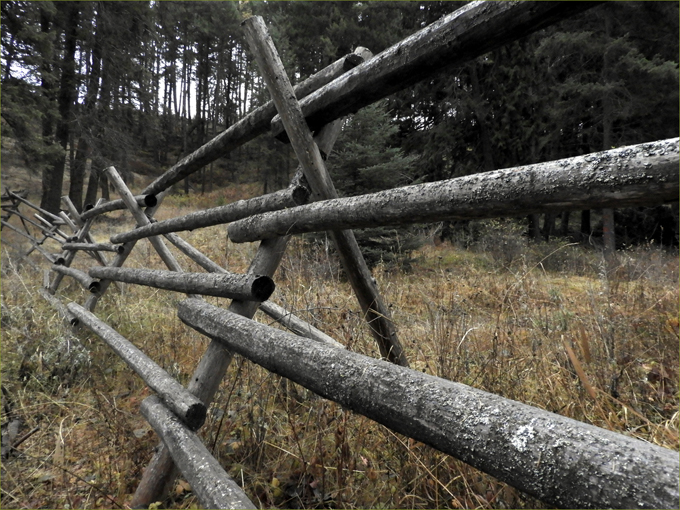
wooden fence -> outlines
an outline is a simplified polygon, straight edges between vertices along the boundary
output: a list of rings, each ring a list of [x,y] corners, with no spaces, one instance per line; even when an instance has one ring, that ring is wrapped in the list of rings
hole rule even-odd
[[[343,116],[436,72],[443,66],[462,62],[593,5],[570,2],[473,2],[374,57],[363,47],[292,89],[262,19],[253,16],[244,22],[246,37],[273,99],[179,162],[135,197],[112,166],[105,171],[121,198],[79,211],[63,196],[65,210],[57,216],[37,207],[18,192],[4,193],[2,225],[29,239],[32,251],[38,251],[51,263],[42,294],[74,326],[88,328],[105,341],[157,393],[143,402],[140,409],[162,441],[136,492],[132,506],[140,509],[161,498],[179,468],[205,508],[255,508],[251,501],[211,455],[194,432],[204,424],[207,408],[235,353],[379,423],[455,457],[553,505],[563,507],[678,508],[679,462],[676,452],[411,369],[385,305],[349,229],[420,222],[522,215],[537,212],[658,204],[679,200],[678,139],[664,140],[577,157],[348,198],[339,198],[323,162],[338,134]],[[275,288],[273,277],[292,233],[329,231],[383,360],[346,351],[341,344],[268,300]],[[162,221],[152,220],[170,186],[268,129],[291,143],[301,165],[289,188],[271,194]],[[97,303],[111,283],[126,282],[187,293],[187,298],[178,305],[178,318],[212,340],[185,388],[130,342],[94,314]],[[232,274],[187,243],[175,232],[228,223],[229,237],[236,242],[261,241],[247,274]],[[95,243],[89,233],[96,218],[116,209],[128,209],[138,228],[111,236],[110,243]],[[148,238],[169,271],[122,268],[138,239]],[[84,304],[64,303],[56,295],[63,277],[75,278],[90,293]],[[161,236],[208,272],[186,274]],[[293,334],[277,330],[251,320],[258,308],[285,325]],[[69,267],[79,252],[89,255],[96,264],[86,273]],[[228,310],[206,304],[201,295],[232,297]],[[44,247],[47,240],[58,242],[62,253],[52,254]],[[21,226],[8,222],[13,216]]]

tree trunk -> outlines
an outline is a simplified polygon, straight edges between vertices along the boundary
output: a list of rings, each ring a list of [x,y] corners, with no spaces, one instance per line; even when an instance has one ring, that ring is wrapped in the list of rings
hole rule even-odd
[[[602,75],[604,83],[604,95],[602,99],[603,107],[603,150],[608,150],[612,148],[612,134],[613,116],[612,93],[609,89],[610,79],[609,75],[611,66],[611,52],[607,46],[604,53]],[[615,253],[616,247],[614,213],[613,209],[604,209],[602,212],[603,230],[603,242],[604,252],[607,257],[611,257]],[[605,26],[605,33],[608,43],[610,42],[612,29],[612,16],[610,8],[606,4],[601,7],[603,7]]]

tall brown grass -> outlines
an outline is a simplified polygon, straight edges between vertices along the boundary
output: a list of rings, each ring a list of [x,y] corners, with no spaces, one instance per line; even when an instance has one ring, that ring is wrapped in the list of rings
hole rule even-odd
[[[410,272],[380,265],[374,271],[413,368],[678,450],[678,255],[650,245],[619,253],[616,267],[605,272],[602,256],[595,250],[559,242],[531,244],[519,236],[513,224],[492,221],[484,226],[484,234],[467,248],[427,243],[415,253]],[[354,414],[236,356],[212,404],[206,426],[200,431],[206,445],[257,505],[284,508],[543,508],[541,503],[452,458]],[[11,415],[23,419],[22,432],[38,428],[2,466],[2,507],[7,508],[99,508],[126,507],[158,440],[137,410],[149,390],[97,337],[83,330],[72,332],[37,292],[43,276],[20,261],[8,246],[2,248],[2,362],[3,422]],[[278,287],[272,298],[355,351],[376,357],[379,352],[365,325],[357,303],[331,251],[294,238],[275,278]],[[95,312],[185,384],[207,344],[206,339],[181,323],[174,313],[180,294],[127,285],[122,292],[112,286]],[[245,271],[257,247],[229,243],[225,227],[213,227],[181,235],[224,267],[236,272]],[[167,504],[169,508],[196,508],[198,504],[187,483],[179,479]],[[126,266],[163,268],[147,241],[141,241]],[[132,226],[122,212],[114,214],[117,220],[96,223],[93,231],[98,241]],[[187,212],[187,207],[205,206],[206,200],[170,198],[162,211],[168,217]],[[86,293],[67,278],[58,292],[63,300],[83,303]],[[91,262],[81,254],[73,266],[85,269]],[[199,270],[196,265],[177,254],[186,270]],[[227,307],[228,299],[206,298],[212,303]],[[23,242],[2,231],[2,238],[16,244]],[[258,313],[256,319],[269,324],[271,320]]]

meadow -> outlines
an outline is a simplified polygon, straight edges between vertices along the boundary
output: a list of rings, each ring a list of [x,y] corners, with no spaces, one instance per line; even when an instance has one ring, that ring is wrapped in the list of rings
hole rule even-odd
[[[472,236],[435,244],[433,226],[419,230],[421,248],[403,256],[404,265],[379,264],[373,271],[413,368],[678,451],[678,254],[650,244],[617,252],[615,263],[606,263],[600,249],[559,240],[535,243],[520,235],[523,228],[514,221],[475,222]],[[2,360],[3,424],[13,416],[23,419],[19,435],[31,434],[2,463],[2,508],[126,508],[158,440],[137,409],[149,392],[140,379],[98,338],[86,330],[71,330],[37,291],[43,283],[43,273],[20,259],[6,242],[29,249],[19,237],[2,230]],[[282,508],[545,508],[542,503],[450,457],[374,423],[236,356],[209,410],[207,424],[199,431],[206,445],[257,505]],[[271,299],[357,352],[376,357],[379,353],[331,247],[323,240],[293,239],[274,279],[278,287]],[[126,284],[120,289],[112,285],[94,312],[185,384],[209,342],[176,318],[176,305],[184,295]],[[179,234],[216,262],[233,272],[245,272],[256,249],[256,244],[235,245],[227,239],[224,225]],[[160,220],[255,194],[254,185],[239,185],[206,195],[170,196],[158,213]],[[129,216],[121,211],[96,221],[92,231],[96,242],[106,242],[111,234],[134,228]],[[197,508],[198,503],[187,482],[179,478],[168,501],[154,505],[158,508]],[[139,242],[125,267],[165,268],[149,243]],[[65,301],[85,302],[86,294],[67,277],[57,293]],[[177,257],[187,271],[202,271],[179,253]],[[79,254],[73,267],[86,269],[90,258]],[[229,300],[209,297],[206,301],[226,308]],[[41,269],[50,267],[33,254],[30,259]],[[255,319],[270,325],[271,319],[258,312]]]

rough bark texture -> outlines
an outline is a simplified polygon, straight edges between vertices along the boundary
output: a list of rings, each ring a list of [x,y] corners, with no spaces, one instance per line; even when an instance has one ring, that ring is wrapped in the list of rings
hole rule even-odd
[[[319,148],[315,142],[307,125],[284,68],[262,18],[258,16],[253,16],[243,22],[245,36],[258,64],[273,101],[280,115],[303,172],[315,195],[326,199],[337,198],[338,194],[326,168]],[[408,361],[396,334],[389,310],[383,302],[352,232],[332,232],[331,236],[340,255],[340,259],[382,355],[393,363],[408,366]]]
[[[178,316],[186,324],[273,372],[293,380],[320,395],[415,439],[453,456],[552,505],[569,508],[677,508],[679,504],[678,484],[679,468],[677,452],[599,428],[473,388],[358,354],[301,339],[293,335],[238,316],[193,298],[179,303]]]
[[[556,212],[566,210],[581,210],[599,207],[619,207],[657,204],[677,201],[679,192],[678,155],[678,138],[630,146],[573,158],[473,175],[439,182],[404,187],[372,194],[311,204],[283,211],[273,212],[234,222],[228,226],[229,238],[235,242],[245,242],[281,235],[337,229],[359,228],[439,221],[449,219],[461,220],[465,219],[520,216],[538,212]]]
[[[106,168],[105,171],[110,181],[116,188],[120,196],[140,227],[146,226],[151,223],[149,217],[141,210],[134,197],[121,177],[113,166]],[[159,237],[151,236],[149,241],[168,268],[172,271],[182,272],[182,268],[167,247]]]
[[[140,410],[170,451],[173,458],[199,500],[203,508],[212,509],[252,509],[256,508],[243,491],[224,470],[216,459],[210,454],[197,435],[186,428],[161,402],[157,397],[148,397],[142,404]]]
[[[118,253],[122,253],[124,249],[122,245],[115,245],[107,243],[71,243],[69,242],[62,245],[62,249],[70,251],[72,250],[79,251],[77,250],[94,251],[106,251]]]
[[[115,244],[128,242],[151,236],[186,230],[191,230],[221,224],[228,223],[260,213],[279,210],[300,205],[306,203],[309,196],[309,191],[301,185],[290,188],[266,195],[246,200],[240,200],[223,206],[202,210],[179,217],[161,221],[123,233],[111,236],[111,242]]]
[[[131,369],[140,376],[149,387],[157,393],[171,410],[192,430],[198,429],[205,421],[207,409],[201,401],[188,391],[176,380],[123,336],[79,305],[75,303],[69,303],[66,308],[94,333],[107,343],[115,353],[125,361]]]
[[[200,169],[211,162],[269,130],[271,121],[276,114],[276,109],[273,102],[268,102],[235,124],[231,126],[207,143],[183,159],[145,188],[144,193],[157,193],[164,190]],[[312,76],[295,88],[297,97],[301,98],[333,80],[345,72],[348,66],[356,65],[356,56],[349,60],[344,57]]]
[[[83,287],[93,293],[98,293],[100,289],[100,285],[98,281],[94,280],[82,271],[61,265],[56,264],[52,266],[52,270],[60,274],[70,276],[80,283]]]
[[[446,67],[463,63],[572,15],[598,5],[598,2],[472,2],[408,37],[313,93],[300,101],[303,112],[309,126],[313,130],[335,119],[355,112],[364,107],[422,80]],[[280,119],[275,118],[272,124],[272,132],[276,135],[284,130]]]
[[[275,285],[270,277],[258,275],[219,274],[209,273],[181,273],[173,271],[106,267],[94,267],[89,269],[90,277],[113,280],[180,292],[229,298],[247,301],[264,301],[268,299],[275,289]]]
[[[126,208],[125,202],[121,199],[115,199],[117,200],[108,201],[87,210],[81,214],[81,218],[84,220],[106,213],[118,210],[122,210]],[[153,207],[157,205],[157,197],[154,195],[139,195],[134,197],[135,202],[137,203],[139,207]]]

